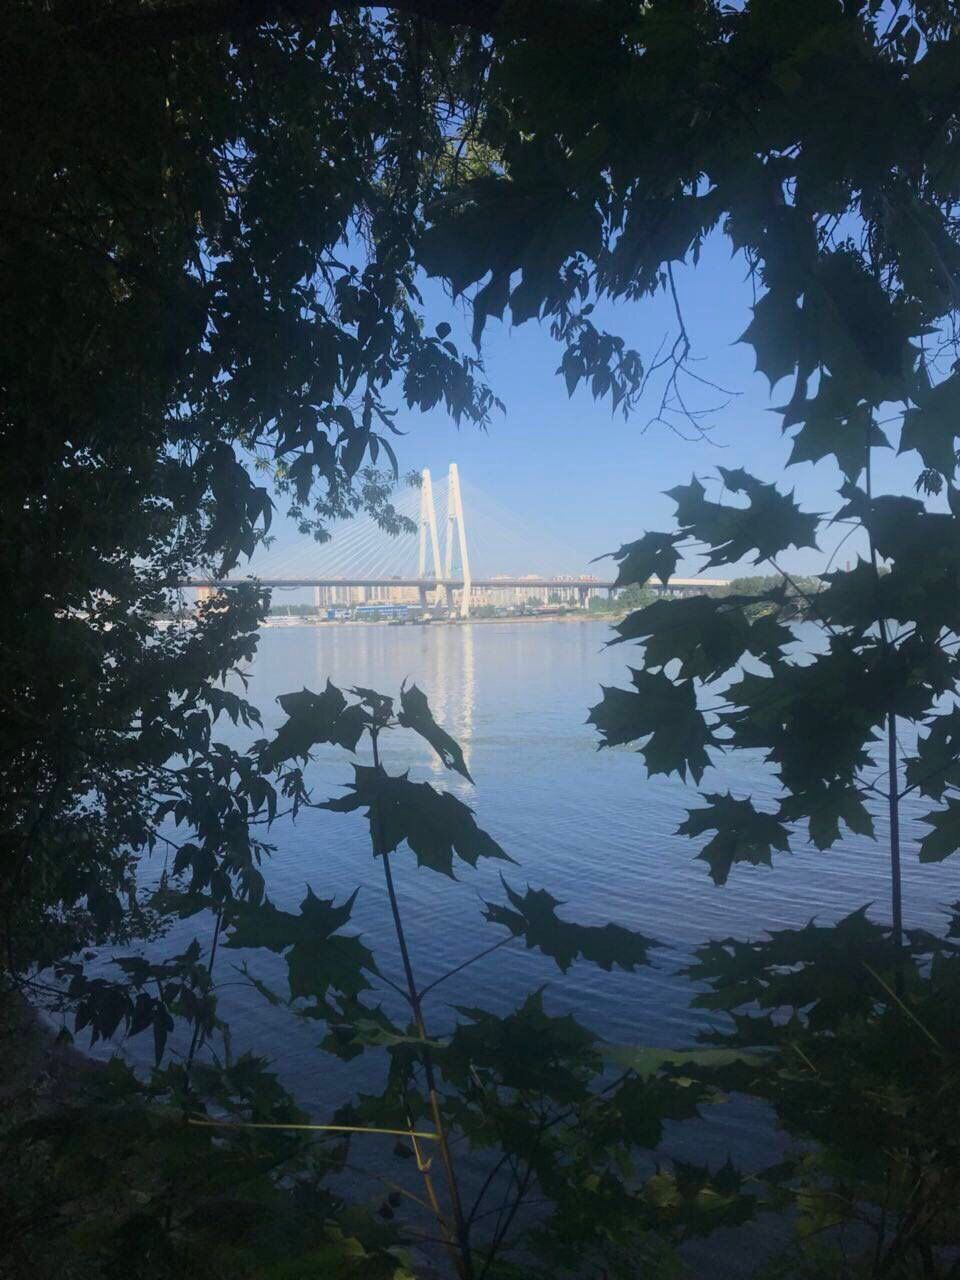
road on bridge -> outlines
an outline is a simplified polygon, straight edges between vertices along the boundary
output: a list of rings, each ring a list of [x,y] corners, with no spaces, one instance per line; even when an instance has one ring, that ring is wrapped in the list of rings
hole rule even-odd
[[[312,578],[265,578],[231,579],[189,578],[178,582],[177,587],[189,588],[224,589],[249,580],[268,588],[358,587],[362,588],[403,587],[430,590],[440,586],[462,590],[463,578],[407,577],[376,578],[360,577],[316,577]],[[518,588],[545,589],[612,590],[616,585],[614,581],[589,578],[549,577],[496,577],[483,579],[475,578],[471,581],[472,589],[509,589]],[[650,589],[661,593],[684,592],[701,592],[706,594],[726,588],[730,583],[727,579],[671,578],[666,585],[652,579],[647,585]]]

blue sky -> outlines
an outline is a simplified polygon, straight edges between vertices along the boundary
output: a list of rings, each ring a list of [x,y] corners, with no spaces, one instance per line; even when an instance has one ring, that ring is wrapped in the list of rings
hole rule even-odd
[[[626,422],[581,387],[571,399],[557,370],[560,352],[545,327],[532,322],[516,328],[492,320],[485,333],[484,353],[489,381],[506,404],[506,415],[496,414],[489,432],[455,425],[441,412],[424,415],[401,410],[396,424],[409,434],[396,442],[402,470],[430,468],[437,486],[452,459],[458,463],[467,498],[480,495],[487,510],[499,508],[521,534],[514,554],[506,537],[495,570],[505,573],[557,568],[558,545],[570,549],[571,572],[581,572],[589,559],[653,529],[672,528],[673,504],[662,492],[696,474],[705,480],[720,466],[742,466],[760,478],[794,489],[806,510],[832,510],[840,477],[831,462],[785,468],[791,445],[771,408],[789,398],[791,386],[786,379],[771,393],[765,376],[755,373],[753,348],[736,341],[749,322],[753,293],[742,258],[731,259],[727,241],[715,235],[705,248],[699,266],[678,269],[676,279],[699,373],[733,393],[726,405],[710,417],[711,440],[684,440],[664,426],[646,424],[659,403],[660,387],[651,388],[647,402]],[[665,334],[675,332],[671,303],[663,296],[642,303],[611,306],[593,316],[600,325],[619,333],[649,361]],[[875,489],[910,491],[921,464],[917,456],[883,451],[875,470]],[[428,322],[449,321],[461,347],[469,342],[470,317],[464,303],[454,303],[428,282],[425,288]],[[783,566],[799,572],[823,569],[827,556],[812,550],[784,554]],[[699,405],[715,404],[724,398],[703,389]],[[838,565],[855,556],[852,542],[838,555]],[[693,560],[680,568],[692,572],[699,566]]]

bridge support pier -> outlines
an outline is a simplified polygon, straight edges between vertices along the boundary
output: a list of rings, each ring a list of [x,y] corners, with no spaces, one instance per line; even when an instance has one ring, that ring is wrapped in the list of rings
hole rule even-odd
[[[426,611],[428,606],[427,601],[427,587],[422,584],[418,586],[419,607],[422,611]]]

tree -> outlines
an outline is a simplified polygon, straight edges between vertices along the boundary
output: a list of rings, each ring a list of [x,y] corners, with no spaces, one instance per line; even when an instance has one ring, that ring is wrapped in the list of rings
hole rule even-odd
[[[744,605],[747,616],[752,620],[763,615],[775,614],[780,617],[808,618],[811,614],[812,605],[807,602],[823,588],[819,578],[792,574],[786,582],[780,575],[763,575],[733,579],[721,594],[731,596],[749,596],[760,597],[760,602]],[[781,588],[785,588],[785,593],[781,602]]]
[[[206,558],[224,567],[254,545],[270,502],[243,462],[255,457],[274,474],[309,529],[358,503],[395,522],[383,479],[362,468],[388,448],[391,383],[413,404],[483,423],[495,405],[475,359],[453,349],[445,321],[433,332],[416,314],[416,263],[462,290],[482,280],[473,302],[477,338],[490,315],[548,319],[561,346],[564,377],[629,410],[655,370],[591,320],[591,299],[676,291],[671,265],[693,254],[709,231],[723,227],[765,290],[747,336],[772,379],[797,370],[797,388],[783,419],[798,434],[795,455],[858,464],[864,406],[899,396],[912,407],[905,439],[934,477],[952,461],[942,410],[952,385],[926,390],[931,364],[909,359],[910,337],[953,310],[950,156],[952,29],[936,4],[903,5],[888,26],[878,2],[784,17],[773,4],[674,6],[558,6],[549,38],[523,14],[488,5],[407,6],[382,18],[290,8],[111,10],[101,16],[21,3],[10,21],[3,107],[10,135],[42,138],[39,150],[7,149],[4,288],[11,341],[5,349],[8,546],[31,549],[10,565],[8,649],[23,656],[12,681],[19,705],[6,755],[31,776],[30,794],[62,817],[74,767],[62,758],[78,732],[61,718],[58,680],[46,687],[32,655],[61,640],[60,613],[71,610],[78,645],[61,667],[81,669],[88,644],[112,645],[99,622],[79,625],[108,595],[128,608]],[[679,338],[665,367],[664,417],[684,400],[689,339],[678,308]],[[82,717],[109,705],[89,679]],[[494,159],[484,173],[458,159],[466,148]],[[51,586],[36,606],[37,556]],[[12,620],[30,615],[37,630],[26,639]],[[31,830],[35,817],[16,811],[8,825]],[[464,19],[461,29],[424,24],[426,18]],[[621,111],[621,94],[636,93],[637,110]],[[603,146],[577,147],[585,129]],[[131,494],[108,489],[123,474]],[[38,103],[34,86],[57,86]],[[324,185],[333,165],[339,193]],[[127,732],[122,715],[106,731]]]
[[[589,607],[591,611],[601,613],[620,613],[641,607],[654,601],[656,594],[644,584],[634,582],[615,594],[611,592],[605,596],[596,595],[590,598]]]
[[[616,604],[619,609],[626,610],[635,610],[653,602],[656,596],[645,584],[634,583],[629,585],[616,596]]]
[[[300,604],[292,605],[288,604],[286,605],[272,606],[270,610],[270,616],[316,617],[318,613],[317,606]]]
[[[215,789],[219,765],[208,749],[216,714],[253,715],[215,690],[224,675],[251,656],[262,604],[251,587],[231,591],[232,604],[195,634],[170,630],[157,648],[150,619],[177,599],[171,587],[192,571],[218,577],[251,552],[270,525],[271,482],[305,530],[323,538],[327,519],[365,508],[389,531],[403,524],[393,507],[392,396],[482,425],[495,405],[474,357],[458,353],[444,327],[424,327],[409,250],[434,167],[446,152],[445,121],[481,52],[476,41],[424,42],[408,20],[354,15],[287,26],[252,23],[235,44],[213,30],[197,41],[120,34],[151,16],[118,7],[84,15],[56,5],[17,3],[9,14],[0,97],[5,133],[0,263],[4,313],[2,455],[6,494],[2,512],[5,682],[2,722],[3,820],[8,845],[0,878],[5,965],[22,968],[15,951],[52,937],[51,927],[92,915],[95,929],[127,928],[136,857],[159,839],[153,813],[172,776],[165,762],[184,752]]]
[[[611,596],[594,595],[590,597],[588,608],[591,612],[598,613],[611,613],[616,607],[616,603],[614,598]]]

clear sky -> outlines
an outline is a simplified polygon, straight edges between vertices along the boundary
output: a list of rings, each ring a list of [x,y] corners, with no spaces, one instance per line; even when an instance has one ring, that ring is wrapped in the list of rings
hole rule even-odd
[[[806,510],[832,510],[840,477],[831,461],[785,468],[791,441],[781,436],[779,416],[769,410],[789,398],[791,383],[786,379],[771,393],[765,376],[754,372],[754,349],[736,341],[749,322],[753,293],[742,258],[731,259],[727,242],[717,235],[706,246],[699,265],[675,272],[698,373],[732,392],[727,404],[706,420],[712,428],[710,440],[684,440],[662,424],[646,425],[660,402],[660,385],[651,388],[647,402],[626,422],[581,386],[571,399],[557,370],[560,352],[545,326],[530,322],[517,328],[491,320],[485,333],[484,350],[488,379],[507,407],[485,434],[472,427],[457,427],[441,412],[424,415],[401,409],[396,424],[409,434],[395,441],[402,470],[430,468],[437,486],[452,459],[458,463],[467,496],[481,494],[523,529],[525,545],[510,555],[506,542],[495,571],[512,573],[554,567],[557,545],[571,548],[570,572],[581,572],[589,559],[653,529],[671,529],[674,505],[662,492],[696,474],[706,482],[719,466],[741,466],[762,479],[794,488]],[[619,333],[649,361],[665,335],[676,331],[669,299],[657,298],[640,303],[609,306],[593,315],[599,325]],[[921,464],[915,453],[898,458],[892,450],[876,460],[875,489],[910,491]],[[469,343],[470,319],[466,306],[454,304],[428,281],[425,291],[429,324],[448,320],[461,347]],[[823,570],[828,555],[804,550],[783,556],[784,566],[798,572]],[[691,395],[701,408],[726,399],[706,388]],[[838,566],[856,554],[851,543],[838,555]],[[694,560],[679,571],[696,571]]]

